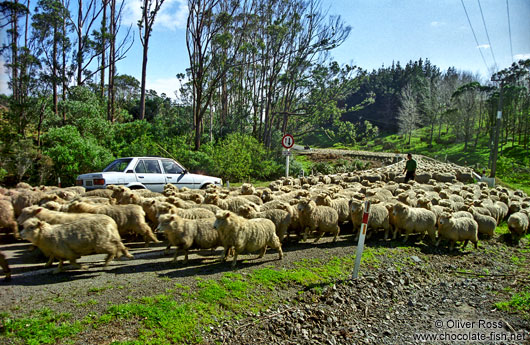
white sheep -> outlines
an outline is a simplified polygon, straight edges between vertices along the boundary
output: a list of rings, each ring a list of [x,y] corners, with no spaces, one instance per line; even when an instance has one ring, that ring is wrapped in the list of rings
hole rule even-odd
[[[438,232],[439,238],[436,244],[438,246],[442,238],[448,239],[450,242],[450,250],[453,250],[454,246],[457,241],[464,241],[462,248],[466,247],[469,241],[473,243],[476,250],[478,247],[478,225],[476,221],[467,217],[459,218],[454,218],[448,213],[442,213],[438,222]]]
[[[473,206],[469,208],[469,211],[473,216],[478,225],[478,232],[485,235],[491,238],[494,234],[497,224],[496,220],[493,217],[484,215],[476,211],[475,210]]]
[[[390,223],[389,214],[388,210],[385,205],[381,204],[371,204],[370,209],[367,226],[370,229],[376,230],[381,228],[385,230],[385,240],[388,239],[390,231],[392,230]],[[351,214],[351,219],[353,226],[353,230],[360,229],[364,212],[364,203],[356,199],[351,199],[349,203],[350,210]],[[358,239],[359,234],[358,232],[357,239]],[[368,236],[371,234],[369,232]]]
[[[291,222],[291,216],[289,212],[285,210],[279,209],[271,209],[260,212],[254,207],[250,205],[242,206],[241,207],[238,213],[245,218],[249,219],[256,218],[263,218],[271,220],[275,225],[277,235],[281,242],[282,242],[287,235],[289,226]]]
[[[95,253],[103,253],[108,255],[105,261],[105,267],[115,257],[119,257],[124,254],[127,257],[132,258],[128,251],[121,241],[116,224],[110,217],[102,216],[96,220],[93,218],[80,218],[72,223],[51,225],[36,218],[31,218],[26,221],[20,234],[23,239],[28,240],[40,249],[45,255],[59,259],[59,265],[55,273],[63,271],[63,261],[69,260],[71,265],[77,268],[82,267],[75,261],[82,256]]]
[[[0,268],[1,266],[5,275],[4,281],[9,281],[11,278],[11,270],[6,259],[5,254],[4,255],[1,251],[0,254]]]
[[[160,242],[153,233],[151,229],[145,220],[145,213],[141,206],[132,204],[126,205],[98,205],[81,202],[73,202],[69,208],[69,212],[103,214],[110,216],[117,223],[120,234],[125,234],[131,231],[144,237],[146,247],[151,240],[156,243]]]
[[[333,240],[335,242],[340,232],[340,228],[338,225],[339,216],[336,210],[328,206],[317,206],[313,200],[309,199],[303,199],[298,204],[298,210],[300,214],[300,221],[304,229],[304,240],[306,240],[310,232],[318,230],[318,235],[314,242],[316,242],[322,237],[325,232],[329,232],[335,235]]]
[[[281,243],[275,232],[275,227],[273,222],[269,219],[257,218],[248,220],[229,211],[219,211],[216,215],[216,219],[214,223],[214,228],[218,231],[224,249],[223,260],[226,260],[229,250],[234,249],[234,258],[232,264],[234,268],[237,262],[237,257],[241,252],[246,251],[251,252],[260,251],[259,258],[263,257],[268,246],[279,251],[279,259],[283,259],[283,252],[281,247]]]
[[[421,208],[413,208],[401,203],[396,203],[393,207],[393,214],[395,221],[396,233],[403,229],[405,233],[404,243],[407,241],[410,234],[416,233],[424,235],[428,234],[432,241],[434,242],[436,238],[436,231],[435,227],[436,223],[436,215],[431,211]]]
[[[331,199],[330,195],[323,194],[319,194],[315,200],[315,203],[319,206],[327,206],[331,207],[336,210],[339,216],[339,223],[344,223],[350,221],[351,219],[349,203],[349,200],[344,198]]]
[[[15,219],[15,212],[12,203],[8,200],[0,199],[0,229],[9,229],[12,233],[15,238],[19,238],[18,227],[17,223]]]
[[[519,241],[521,237],[529,228],[529,214],[528,216],[529,211],[525,210],[521,210],[521,211],[511,214],[507,221],[508,227],[512,235],[512,237]]]
[[[169,241],[169,245],[167,249],[172,245],[177,246],[173,262],[177,261],[179,250],[184,250],[185,254],[184,263],[188,262],[189,248],[214,249],[221,245],[219,234],[212,226],[216,218],[193,219],[185,219],[176,214],[166,214],[159,217],[159,224],[155,231],[164,232]]]

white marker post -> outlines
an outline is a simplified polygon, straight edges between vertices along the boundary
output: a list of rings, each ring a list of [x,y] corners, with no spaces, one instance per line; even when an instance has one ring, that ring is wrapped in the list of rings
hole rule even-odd
[[[286,156],[286,177],[290,176],[289,175],[289,157],[291,153],[290,152],[290,148],[292,148],[294,144],[294,140],[293,136],[289,134],[285,134],[282,138],[282,146],[288,151],[284,151]]]
[[[361,227],[357,246],[355,264],[352,278],[357,280],[358,276],[361,260],[362,254],[364,248],[364,244],[366,235],[368,221],[369,217],[370,207],[370,201],[366,200],[364,203],[364,209]]]
[[[289,177],[289,161],[290,151],[288,148],[286,156],[286,177]]]

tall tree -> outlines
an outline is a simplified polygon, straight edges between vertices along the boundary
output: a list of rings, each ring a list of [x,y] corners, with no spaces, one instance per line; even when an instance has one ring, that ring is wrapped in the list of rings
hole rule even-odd
[[[193,114],[193,126],[195,134],[194,145],[195,150],[200,149],[203,120],[205,115],[210,107],[211,101],[222,79],[235,61],[243,42],[243,32],[246,26],[246,18],[243,17],[239,27],[232,30],[223,30],[229,27],[233,27],[237,15],[246,12],[247,2],[230,1],[223,6],[221,0],[188,0],[189,13],[187,22],[186,39],[188,54],[190,61],[190,73],[192,82],[193,98],[192,110]],[[212,53],[215,51],[220,52],[219,48],[229,48],[226,55],[218,55]]]
[[[66,52],[70,47],[70,43],[68,38],[69,30],[69,26],[65,24],[65,18],[69,18],[69,11],[60,0],[39,0],[34,14],[32,18],[33,38],[37,44],[37,56],[41,57],[42,64],[49,69],[42,72],[43,80],[50,83],[52,87],[53,99],[53,110],[56,115],[58,114],[58,89],[61,84],[65,87]],[[64,58],[62,62],[58,59],[62,56]]]
[[[408,134],[408,143],[410,146],[412,131],[418,128],[420,120],[417,98],[415,93],[411,84],[407,84],[404,88],[401,93],[401,106],[399,109],[398,117],[398,121],[399,129],[400,133],[405,135],[405,139]]]
[[[140,119],[144,119],[145,115],[146,76],[147,68],[149,41],[153,28],[155,18],[165,0],[143,0],[142,13],[141,19],[138,23],[140,39],[143,48],[142,65],[141,87],[140,108]]]

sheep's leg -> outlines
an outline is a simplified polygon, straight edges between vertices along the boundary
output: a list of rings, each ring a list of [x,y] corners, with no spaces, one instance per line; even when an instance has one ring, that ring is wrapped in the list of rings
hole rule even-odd
[[[187,264],[188,262],[189,249],[185,249],[185,255],[184,264]]]
[[[234,253],[234,257],[233,261],[231,265],[232,268],[235,268],[237,263],[237,259],[238,253],[236,250]]]
[[[168,255],[171,247],[171,244],[167,244],[169,245],[165,248],[164,253],[164,255]]]
[[[450,249],[449,247],[450,251],[453,251],[455,243],[455,241],[451,240],[450,243]]]
[[[76,269],[83,269],[87,268],[87,267],[76,262],[77,259],[75,257],[74,259],[70,259],[69,261],[71,266]]]
[[[321,232],[319,232],[317,237],[314,242],[315,243],[319,241],[322,237],[324,233],[322,230]]]
[[[340,232],[340,228],[338,225],[337,227],[333,241],[334,242],[336,242],[338,236]]]
[[[441,237],[439,237],[435,244],[436,247],[438,247],[441,241]]]
[[[473,242],[475,249],[478,249],[478,240],[477,242]]]
[[[109,253],[106,259],[105,260],[104,266],[108,266],[109,262],[114,259],[114,257],[117,255],[114,253]]]
[[[258,259],[263,257],[266,252],[267,246],[264,246],[260,251],[260,253],[258,257]]]
[[[392,239],[395,240],[396,240],[399,230],[400,229],[396,226],[394,229]]]
[[[465,240],[463,244],[462,245],[462,249],[466,248],[468,244],[469,240]]]
[[[178,255],[179,249],[179,248],[177,245],[175,252],[172,262],[177,262]]]
[[[310,227],[306,227],[304,230],[303,239],[303,241],[306,241],[308,237],[310,229],[308,228]]]
[[[11,270],[3,253],[0,253],[0,266],[2,267],[3,271],[5,274],[5,280],[8,281],[11,279]],[[280,250],[281,252],[281,247]]]
[[[389,235],[390,229],[388,228],[385,229],[384,240],[387,241],[389,237]]]
[[[279,255],[279,260],[282,260],[283,258],[283,253],[281,245],[278,247]]]
[[[52,272],[55,274],[57,274],[63,271],[64,270],[63,267],[63,260],[61,259],[59,259],[59,263],[57,268]]]
[[[44,267],[46,268],[51,266],[53,264],[54,258],[53,256],[50,256],[47,262]]]
[[[405,235],[403,242],[404,243],[406,243],[408,240],[410,234],[408,233],[410,232],[406,232]]]

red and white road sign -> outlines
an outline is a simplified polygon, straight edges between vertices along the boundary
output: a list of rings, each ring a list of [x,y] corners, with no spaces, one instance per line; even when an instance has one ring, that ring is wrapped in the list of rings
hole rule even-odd
[[[294,144],[294,140],[293,136],[289,134],[285,134],[282,139],[282,146],[287,149],[290,149]]]
[[[364,243],[367,229],[370,212],[370,201],[366,200],[364,203],[364,209],[361,227],[356,251],[356,255],[354,269],[352,278],[357,280],[361,261],[361,259],[364,247]]]

